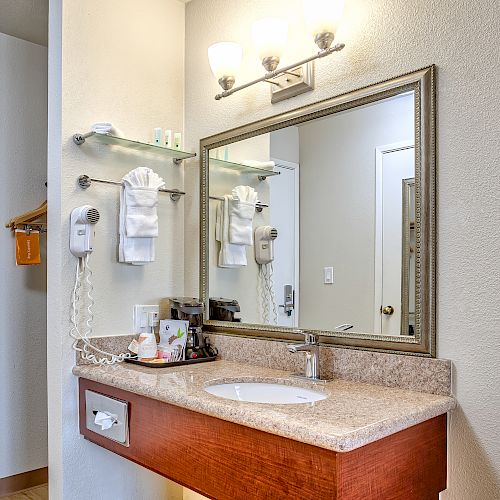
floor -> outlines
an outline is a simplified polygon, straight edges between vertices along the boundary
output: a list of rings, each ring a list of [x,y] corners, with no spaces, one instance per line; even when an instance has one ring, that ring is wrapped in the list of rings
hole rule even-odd
[[[4,497],[0,500],[48,500],[48,484],[43,485],[28,489],[22,491],[9,496]]]

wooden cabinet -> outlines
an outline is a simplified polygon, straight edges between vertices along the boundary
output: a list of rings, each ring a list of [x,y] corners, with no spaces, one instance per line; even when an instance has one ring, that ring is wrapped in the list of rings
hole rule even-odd
[[[446,488],[446,415],[442,415],[352,451],[343,453],[331,451],[219,419],[80,378],[80,432],[89,440],[199,493],[218,500],[343,499],[355,500],[380,499],[429,500],[438,498],[438,493]],[[129,406],[129,447],[124,446],[87,429],[85,415],[85,389],[127,401]]]

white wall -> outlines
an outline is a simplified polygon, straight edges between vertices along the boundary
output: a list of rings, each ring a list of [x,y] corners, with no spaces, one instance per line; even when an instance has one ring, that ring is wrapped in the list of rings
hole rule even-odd
[[[498,33],[500,29],[500,14],[497,1],[465,2],[460,0],[408,2],[404,0],[349,0],[337,39],[346,43],[344,51],[316,63],[316,91],[271,106],[267,85],[260,84],[220,101],[212,98],[220,90],[210,71],[206,55],[207,46],[217,41],[233,39],[244,44],[246,51],[243,63],[244,71],[237,84],[261,73],[248,40],[252,20],[270,15],[297,17],[302,13],[299,0],[252,1],[194,0],[187,5],[186,30],[186,127],[189,147],[198,148],[198,139],[241,125],[435,63],[437,67],[438,121],[438,320],[437,324],[438,356],[452,360],[454,365],[454,390],[460,406],[452,415],[450,429],[449,488],[442,498],[457,500],[486,500],[500,497],[500,444],[498,437],[500,338],[500,271],[497,254],[500,247],[498,188],[500,181],[498,138],[500,134],[500,117]],[[189,206],[189,217],[195,222],[185,228],[192,236],[186,255],[186,291],[197,292],[197,205],[193,197]],[[196,189],[197,181],[194,175],[185,183]],[[313,44],[304,43],[304,48],[314,51]]]
[[[47,466],[46,333],[46,237],[41,235],[42,264],[38,266],[15,266],[15,240],[13,234],[2,226],[10,218],[37,207],[45,200],[47,120],[47,51],[45,47],[0,33],[0,170],[2,179],[0,183],[0,213],[3,219],[0,234],[0,273],[2,280],[0,290],[0,330],[2,334],[0,353],[0,478],[6,477]]]
[[[123,135],[145,141],[151,140],[153,126],[183,131],[184,4],[175,0],[151,0],[139,3],[132,0],[90,1],[52,0],[50,9],[49,70],[49,195],[51,236],[49,241],[48,286],[49,314],[49,469],[52,499],[81,499],[162,499],[182,494],[180,487],[168,487],[169,483],[162,478],[84,440],[78,433],[77,402],[77,379],[70,373],[75,361],[69,336],[69,311],[76,261],[68,249],[68,225],[70,213],[74,207],[87,203],[95,206],[101,213],[91,262],[96,301],[94,335],[130,334],[133,303],[158,303],[160,298],[183,293],[183,200],[174,205],[168,196],[159,194],[160,235],[157,242],[157,262],[141,267],[116,263],[119,188],[95,183],[87,192],[76,186],[76,178],[82,173],[118,181],[126,172],[140,165],[150,166],[165,179],[168,187],[183,188],[183,167],[173,165],[171,161],[92,145],[90,141],[79,148],[72,141],[72,134],[88,130],[95,121],[111,121]]]
[[[353,324],[355,331],[374,332],[375,248],[375,151],[376,147],[414,139],[414,94],[406,94],[304,124],[299,127],[300,155],[300,196],[302,201],[300,215],[300,327],[332,330],[337,325],[345,323]],[[323,284],[323,268],[334,266],[334,284],[328,285]]]
[[[270,143],[271,157],[277,159],[293,163],[299,163],[300,159],[299,148],[300,150],[299,137],[299,130],[297,126],[292,126],[275,131],[270,134]]]

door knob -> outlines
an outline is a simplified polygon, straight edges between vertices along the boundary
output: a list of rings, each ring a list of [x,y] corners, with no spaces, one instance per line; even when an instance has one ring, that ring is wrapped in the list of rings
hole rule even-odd
[[[389,305],[390,306],[387,306],[383,307],[382,312],[383,314],[388,315],[392,315],[394,312],[394,307]]]

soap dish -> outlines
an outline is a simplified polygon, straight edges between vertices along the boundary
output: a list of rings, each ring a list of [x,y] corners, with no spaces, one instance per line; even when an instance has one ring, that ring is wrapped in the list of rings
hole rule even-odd
[[[131,358],[125,358],[125,362],[147,367],[152,368],[166,368],[176,366],[190,365],[195,364],[207,362],[214,361],[216,360],[217,356],[210,356],[210,357],[187,359],[187,360],[171,362],[167,361],[163,362],[159,359],[152,361],[142,361],[137,359]]]

